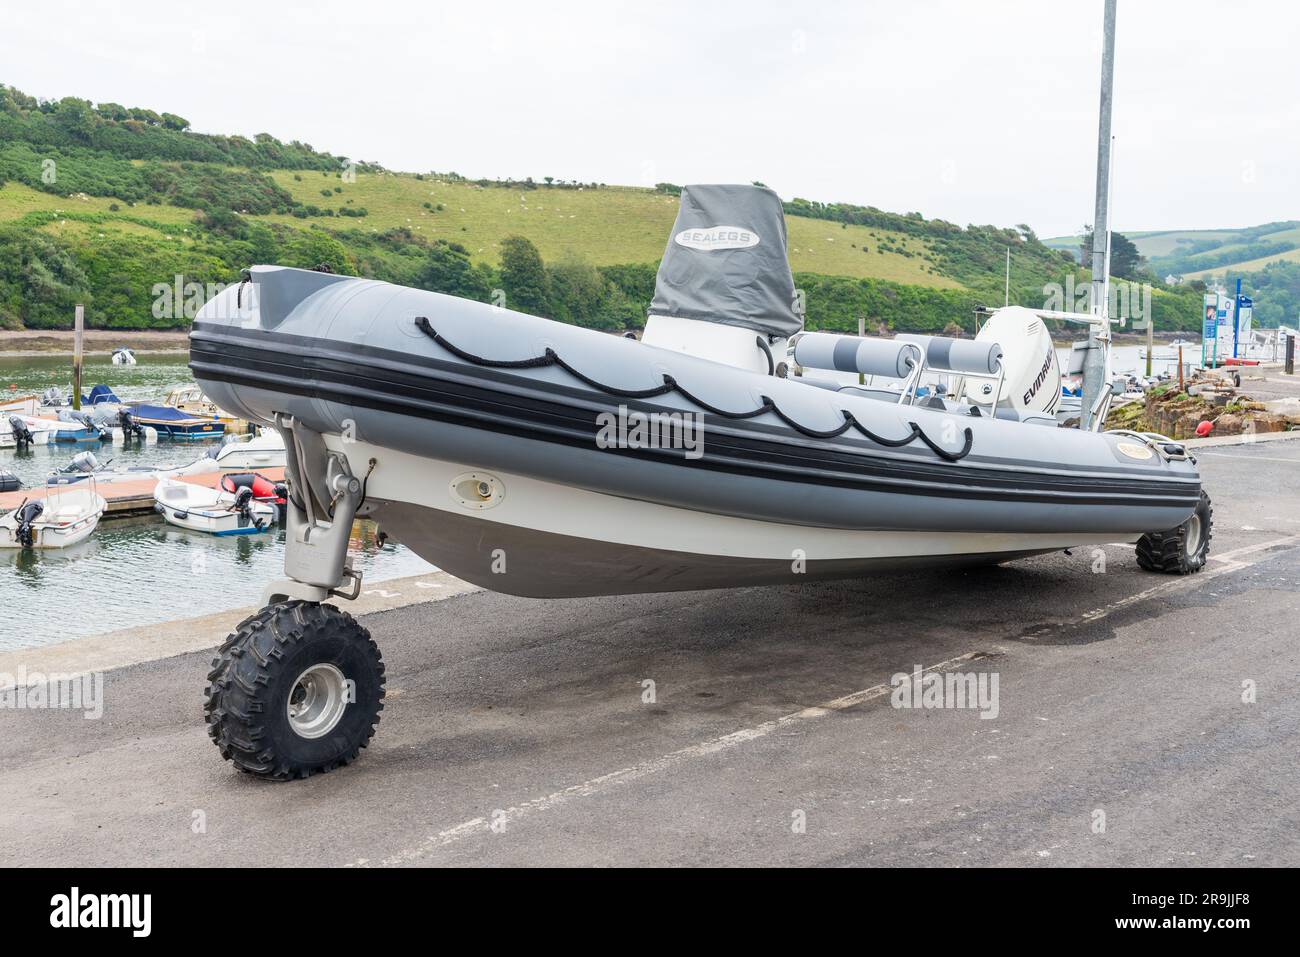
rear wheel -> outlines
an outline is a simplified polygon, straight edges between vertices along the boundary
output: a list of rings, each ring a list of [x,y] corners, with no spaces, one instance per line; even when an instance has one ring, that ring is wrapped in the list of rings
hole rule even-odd
[[[244,621],[220,648],[209,676],[205,713],[210,735],[224,757],[244,772],[275,780],[302,778],[349,764],[371,739],[384,703],[384,668],[379,651],[369,632],[349,615],[332,606],[295,600],[266,606],[260,613]]]
[[[1139,566],[1146,570],[1168,574],[1185,575],[1199,571],[1206,564],[1212,533],[1212,505],[1207,493],[1202,491],[1195,511],[1183,524],[1169,531],[1143,535],[1136,545],[1136,555]]]

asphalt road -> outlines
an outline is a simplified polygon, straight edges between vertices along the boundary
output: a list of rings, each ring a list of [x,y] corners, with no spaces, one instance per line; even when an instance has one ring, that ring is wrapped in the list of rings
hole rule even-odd
[[[1300,649],[1300,441],[1202,450],[1203,474],[1216,506],[1213,559],[1205,573],[1180,580],[1137,570],[1131,547],[1108,547],[1104,573],[1089,552],[1049,556],[991,569],[727,592],[545,602],[480,593],[364,616],[387,659],[389,696],[376,739],[354,766],[303,782],[274,785],[246,777],[221,760],[201,724],[201,693],[210,654],[190,654],[108,672],[101,721],[64,711],[0,711],[0,831],[5,865],[516,865],[751,864],[894,865],[1300,865]],[[978,709],[904,709],[891,706],[890,676],[917,667],[997,676],[997,717],[982,718]],[[1243,682],[1253,682],[1255,702],[1243,702]]]

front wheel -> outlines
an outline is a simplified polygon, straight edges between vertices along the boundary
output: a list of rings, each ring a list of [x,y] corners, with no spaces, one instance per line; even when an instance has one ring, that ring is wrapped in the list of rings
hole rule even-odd
[[[209,733],[224,758],[246,773],[274,780],[302,778],[349,764],[369,742],[383,706],[385,670],[378,648],[367,630],[349,615],[332,606],[296,600],[270,605],[240,624],[221,646],[208,677],[205,712]]]
[[[1211,539],[1213,510],[1209,496],[1202,490],[1195,511],[1182,525],[1166,532],[1145,534],[1136,544],[1136,556],[1139,566],[1145,570],[1167,574],[1186,575],[1199,571],[1206,563]]]

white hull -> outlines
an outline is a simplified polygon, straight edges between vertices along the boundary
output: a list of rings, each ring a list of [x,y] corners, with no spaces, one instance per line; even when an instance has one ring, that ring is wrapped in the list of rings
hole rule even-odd
[[[205,457],[187,465],[168,469],[156,469],[144,468],[96,471],[88,473],[53,473],[47,478],[46,485],[71,485],[86,482],[92,477],[97,484],[110,484],[151,479],[178,478],[190,475],[206,474],[219,471],[219,466],[212,460]]]
[[[265,468],[283,468],[286,463],[286,455],[284,445],[279,433],[272,429],[267,429],[263,434],[244,441],[231,442],[220,450],[216,457],[216,462],[222,471],[254,471]]]
[[[845,569],[878,570],[917,564],[982,563],[1116,540],[1116,535],[1010,533],[869,531],[767,522],[680,508],[589,491],[498,470],[477,469],[468,464],[425,458],[328,436],[327,447],[346,454],[354,474],[365,474],[371,457],[383,463],[369,477],[365,513],[375,516],[384,532],[452,574],[499,591],[522,595],[593,594],[699,587],[716,587],[844,576]],[[494,491],[487,504],[463,496],[466,484],[486,480]],[[584,556],[579,575],[564,583],[556,582],[574,555]],[[565,564],[547,558],[563,548]]]

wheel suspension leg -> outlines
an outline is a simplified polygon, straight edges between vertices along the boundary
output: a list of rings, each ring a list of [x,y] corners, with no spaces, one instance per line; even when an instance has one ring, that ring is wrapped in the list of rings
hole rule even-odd
[[[351,472],[346,456],[328,450],[319,434],[303,426],[291,416],[277,415],[275,425],[285,440],[288,495],[286,499],[287,526],[285,560],[286,579],[271,583],[262,595],[265,605],[292,598],[321,602],[334,595],[351,601],[360,594],[361,575],[347,563],[347,547],[354,518],[362,502],[362,482]]]

